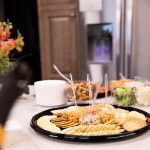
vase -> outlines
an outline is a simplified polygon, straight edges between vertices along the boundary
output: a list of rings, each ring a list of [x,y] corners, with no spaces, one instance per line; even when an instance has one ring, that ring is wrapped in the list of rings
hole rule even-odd
[[[10,63],[9,58],[6,58],[6,57],[2,59],[0,57],[0,90],[2,88],[3,84],[3,83],[7,77],[10,71],[11,72],[12,72],[17,64],[19,62],[11,62]],[[27,84],[20,90],[20,92],[19,96],[21,96],[23,94],[29,94],[29,88]]]

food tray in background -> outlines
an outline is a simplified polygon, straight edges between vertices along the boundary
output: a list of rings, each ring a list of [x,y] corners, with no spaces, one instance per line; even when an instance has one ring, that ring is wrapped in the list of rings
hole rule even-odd
[[[56,133],[44,130],[45,129],[40,128],[37,124],[37,120],[41,117],[47,115],[52,115],[51,111],[52,111],[65,108],[72,106],[73,105],[66,105],[68,106],[57,107],[50,109],[46,110],[35,115],[31,120],[31,126],[37,133],[42,134],[48,137],[60,140],[70,141],[77,142],[100,142],[98,143],[108,142],[121,141],[129,139],[134,138],[141,135],[150,129],[150,121],[149,123],[150,118],[150,114],[142,110],[132,107],[126,107],[114,105],[115,108],[119,108],[124,109],[130,111],[136,111],[145,115],[148,121],[147,125],[144,127],[134,131],[126,132],[128,131],[117,134],[111,135],[92,136],[87,136],[71,135]],[[80,104],[80,106],[85,106],[88,104]]]

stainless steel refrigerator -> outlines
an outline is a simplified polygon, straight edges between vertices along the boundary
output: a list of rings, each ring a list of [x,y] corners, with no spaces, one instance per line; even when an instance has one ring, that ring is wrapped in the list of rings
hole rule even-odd
[[[84,78],[86,72],[90,71],[91,75],[93,79],[99,76],[103,77],[105,73],[108,73],[109,79],[111,80],[119,78],[119,72],[123,73],[127,78],[134,78],[134,76],[140,76],[144,78],[150,79],[150,0],[101,0],[102,7],[99,13],[99,22],[95,23],[89,23],[91,24],[86,23],[85,13],[81,13],[81,58],[81,69],[82,71],[81,78]],[[90,69],[91,65],[95,67],[95,70]],[[105,58],[107,60],[102,60]]]

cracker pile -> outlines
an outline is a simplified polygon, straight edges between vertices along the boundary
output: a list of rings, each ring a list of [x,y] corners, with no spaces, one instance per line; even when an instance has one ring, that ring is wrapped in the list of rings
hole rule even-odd
[[[85,136],[89,135],[87,136],[91,135],[93,136],[102,135],[108,135],[115,134],[125,131],[122,129],[119,128],[121,127],[114,125],[110,125],[100,124],[98,125],[81,125],[73,127],[68,128],[61,131],[63,132],[60,133],[66,134],[81,135]]]
[[[112,106],[113,105],[103,104],[97,104],[92,106],[70,107],[63,109],[55,110],[50,113],[54,114],[50,116],[44,116],[42,117],[37,120],[37,125],[44,129],[45,130],[57,133],[70,135],[91,136],[96,136],[107,135],[118,134],[124,132],[128,132],[136,130],[145,127],[147,124],[147,118],[142,114],[136,111],[130,111],[130,112],[126,110],[118,108],[117,109]]]

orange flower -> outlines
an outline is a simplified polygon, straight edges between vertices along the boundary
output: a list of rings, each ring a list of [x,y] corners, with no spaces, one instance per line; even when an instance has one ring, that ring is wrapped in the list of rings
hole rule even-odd
[[[0,58],[8,56],[11,53],[9,52],[15,49],[19,52],[22,51],[22,46],[23,48],[24,44],[23,38],[19,31],[17,31],[17,38],[15,39],[10,38],[11,33],[10,30],[11,28],[12,30],[12,24],[9,22],[5,23],[7,22],[0,22]]]
[[[2,57],[3,56],[7,56],[10,52],[11,48],[10,49],[9,42],[7,41],[2,41],[1,44],[0,49]]]

